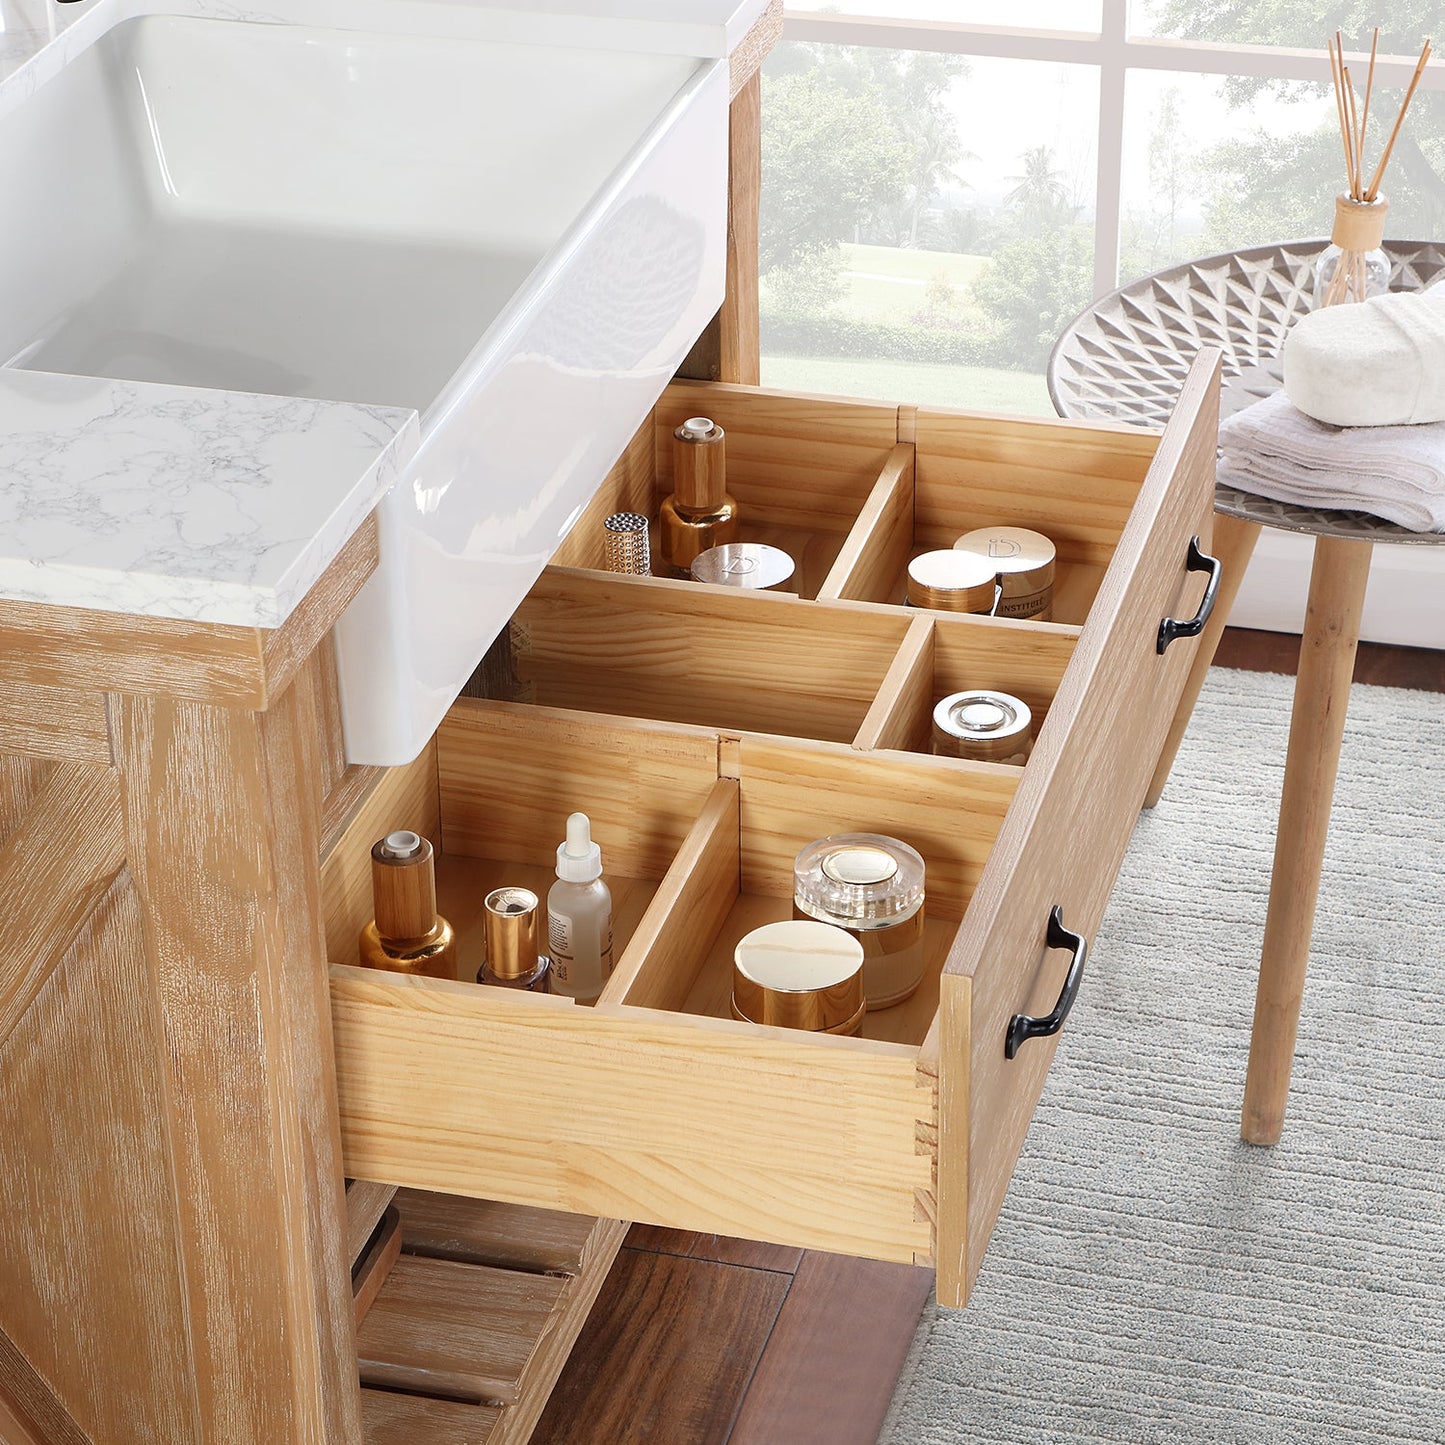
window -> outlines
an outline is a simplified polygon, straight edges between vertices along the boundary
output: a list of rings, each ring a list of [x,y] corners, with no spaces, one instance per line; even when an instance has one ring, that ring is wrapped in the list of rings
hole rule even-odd
[[[1343,175],[1323,41],[1331,25],[1357,21],[1358,4],[1342,0],[1123,0],[843,0],[804,0],[788,10],[785,38],[765,66],[762,252],[763,380],[772,385],[1040,414],[1050,412],[1042,371],[1054,337],[1092,298],[1171,262],[1235,247],[1326,232]],[[1390,171],[1391,235],[1416,238],[1445,232],[1445,69],[1429,69]],[[1377,67],[1370,150],[1377,153],[1414,65],[1409,55],[1440,18],[1440,0],[1394,0]]]

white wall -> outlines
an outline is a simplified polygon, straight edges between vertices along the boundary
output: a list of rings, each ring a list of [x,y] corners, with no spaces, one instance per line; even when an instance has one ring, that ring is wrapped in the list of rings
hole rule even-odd
[[[1365,640],[1445,650],[1445,540],[1435,545],[1376,546],[1361,633]],[[1230,619],[1236,626],[1297,633],[1302,629],[1312,554],[1312,538],[1265,528]]]

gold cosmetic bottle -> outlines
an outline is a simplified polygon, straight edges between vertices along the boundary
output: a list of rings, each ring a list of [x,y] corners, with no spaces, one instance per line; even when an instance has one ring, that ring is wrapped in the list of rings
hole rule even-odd
[[[507,886],[490,891],[484,900],[485,960],[477,975],[478,983],[542,993],[549,992],[550,957],[539,952],[542,930],[540,901],[535,893],[523,887]]]
[[[453,979],[457,978],[455,941],[451,925],[436,912],[434,853],[430,842],[416,833],[404,830],[391,833],[377,842],[371,850],[375,918],[362,930],[359,941],[360,962],[365,966],[418,975]]]
[[[737,504],[726,492],[725,431],[708,418],[696,417],[687,420],[673,432],[674,492],[661,505],[659,520],[659,549],[665,575],[688,579],[692,562],[705,551],[737,541],[738,523]]]

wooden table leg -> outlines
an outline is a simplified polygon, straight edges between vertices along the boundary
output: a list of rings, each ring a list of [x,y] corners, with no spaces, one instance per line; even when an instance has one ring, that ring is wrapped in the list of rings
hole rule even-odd
[[[1147,792],[1144,806],[1151,808],[1155,806],[1167,782],[1178,750],[1190,720],[1261,530],[1259,524],[1216,513],[1211,548],[1224,566],[1214,612],[1198,641],[1192,665],[1166,742]]]
[[[1276,1144],[1282,1131],[1326,839],[1372,549],[1369,542],[1319,537],[1316,543],[1288,749],[1243,1108],[1242,1137],[1252,1144]]]

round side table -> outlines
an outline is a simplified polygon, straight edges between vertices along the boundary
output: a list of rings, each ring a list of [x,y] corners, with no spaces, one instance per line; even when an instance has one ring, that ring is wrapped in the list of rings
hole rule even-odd
[[[1240,1132],[1248,1143],[1274,1144],[1282,1132],[1330,812],[1373,545],[1445,544],[1445,536],[1415,533],[1364,513],[1291,506],[1220,485],[1217,490],[1213,550],[1225,565],[1217,607],[1205,632],[1145,804],[1152,807],[1162,791],[1262,526],[1312,535],[1314,555],[1287,754]],[[1218,346],[1225,352],[1221,414],[1227,416],[1280,388],[1283,338],[1295,320],[1312,308],[1313,265],[1325,242],[1305,241],[1240,251],[1176,266],[1128,285],[1091,307],[1062,334],[1049,361],[1048,385],[1060,415],[1161,427],[1171,412],[1192,358],[1202,346]],[[1419,289],[1445,274],[1445,244],[1395,241],[1385,246],[1392,263],[1391,290]]]

